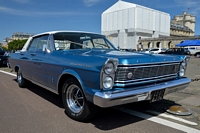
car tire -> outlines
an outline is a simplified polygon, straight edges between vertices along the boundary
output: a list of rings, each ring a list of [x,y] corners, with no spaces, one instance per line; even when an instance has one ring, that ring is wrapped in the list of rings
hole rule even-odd
[[[198,58],[200,58],[200,53],[197,53],[196,56]]]
[[[71,118],[78,121],[86,121],[92,118],[96,115],[98,108],[97,106],[87,101],[85,97],[82,89],[80,85],[76,79],[72,78],[71,78],[67,80],[63,86],[62,91],[62,99],[65,110],[65,113]]]
[[[22,88],[26,87],[28,81],[27,80],[23,78],[22,73],[19,71],[17,71],[17,80],[18,86]]]

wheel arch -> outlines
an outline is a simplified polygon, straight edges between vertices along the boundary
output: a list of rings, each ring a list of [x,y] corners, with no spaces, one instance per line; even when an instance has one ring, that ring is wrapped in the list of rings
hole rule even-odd
[[[20,70],[20,66],[18,65],[17,64],[14,68],[14,71],[17,72]]]
[[[62,88],[66,80],[70,78],[74,78],[78,82],[82,89],[84,94],[85,94],[84,87],[84,85],[79,75],[78,76],[78,72],[77,74],[74,70],[67,69],[69,70],[65,70],[60,77],[59,77],[57,86],[58,88],[58,94],[61,95],[62,93]]]
[[[200,52],[197,52],[193,55],[196,56],[200,55]]]

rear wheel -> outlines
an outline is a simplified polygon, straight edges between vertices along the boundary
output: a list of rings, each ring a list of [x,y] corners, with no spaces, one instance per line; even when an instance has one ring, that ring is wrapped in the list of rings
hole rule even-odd
[[[82,90],[82,89],[79,84],[74,78],[69,78],[65,83],[62,89],[62,99],[65,109],[66,114],[71,118],[78,121],[85,121],[90,119],[95,115],[97,111],[97,107],[93,104],[87,101]]]
[[[200,58],[200,53],[198,53],[197,52],[196,57]]]
[[[19,87],[23,87],[22,88],[26,87],[28,81],[27,80],[23,78],[22,73],[19,71],[17,71],[17,80]]]

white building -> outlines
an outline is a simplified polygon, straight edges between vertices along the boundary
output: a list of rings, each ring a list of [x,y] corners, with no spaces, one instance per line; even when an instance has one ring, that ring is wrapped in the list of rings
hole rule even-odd
[[[137,49],[138,39],[143,38],[156,38],[164,36],[169,36],[170,34],[170,15],[166,13],[152,9],[132,3],[126,2],[119,0],[119,1],[102,13],[101,28],[101,32],[109,38],[111,42],[122,49],[127,49],[131,48],[133,49]],[[159,44],[159,47],[162,47],[162,44]],[[150,43],[150,47],[156,47],[151,45]]]

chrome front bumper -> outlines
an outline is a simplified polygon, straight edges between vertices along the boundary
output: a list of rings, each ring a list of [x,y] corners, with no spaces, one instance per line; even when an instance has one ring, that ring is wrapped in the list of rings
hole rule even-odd
[[[181,78],[183,79],[178,79],[161,83],[157,84],[149,85],[147,86],[135,87],[127,90],[119,88],[117,88],[115,89],[119,91],[100,92],[96,92],[93,99],[94,104],[101,107],[108,107],[125,104],[135,102],[147,100],[150,100],[151,98],[151,92],[153,91],[165,89],[165,91],[164,95],[180,90],[185,89],[191,81],[189,78]]]

